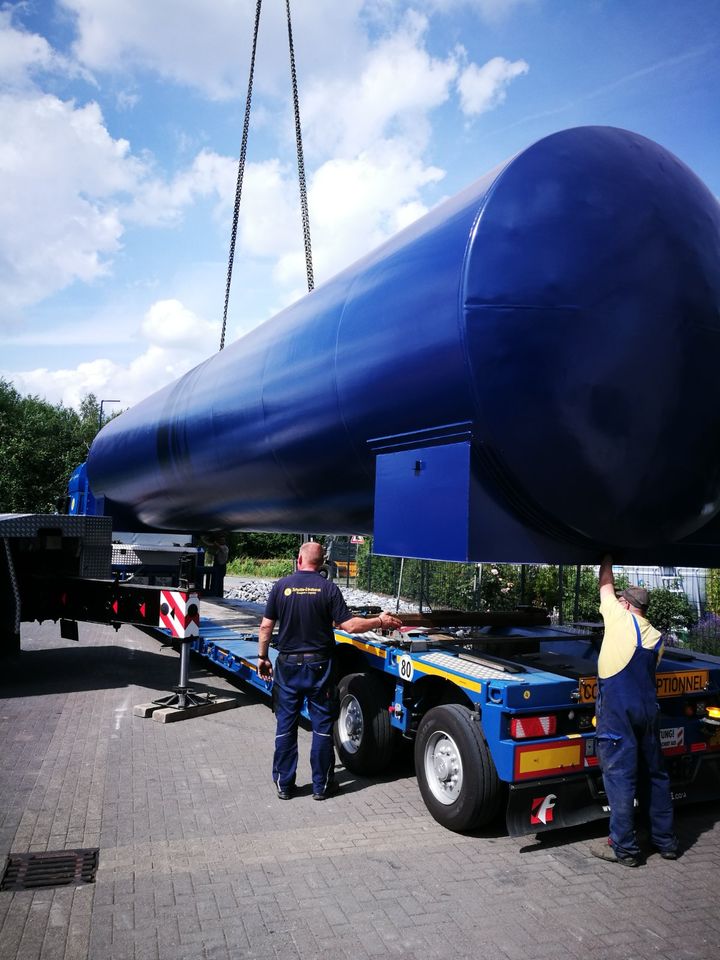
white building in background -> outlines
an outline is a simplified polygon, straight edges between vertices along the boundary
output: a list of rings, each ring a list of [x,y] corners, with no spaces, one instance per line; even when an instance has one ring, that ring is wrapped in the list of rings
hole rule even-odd
[[[659,588],[679,593],[684,593],[694,607],[699,618],[705,612],[706,596],[706,583],[708,571],[704,568],[692,567],[676,567],[615,565],[613,569],[618,573],[623,573],[631,583],[645,587],[650,590]]]

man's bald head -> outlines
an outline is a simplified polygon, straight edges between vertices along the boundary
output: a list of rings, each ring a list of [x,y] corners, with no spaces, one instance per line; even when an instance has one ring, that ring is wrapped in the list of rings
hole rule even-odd
[[[300,548],[298,556],[299,560],[299,565],[301,568],[318,570],[322,564],[324,559],[324,549],[322,545],[316,542],[308,542],[303,544]]]

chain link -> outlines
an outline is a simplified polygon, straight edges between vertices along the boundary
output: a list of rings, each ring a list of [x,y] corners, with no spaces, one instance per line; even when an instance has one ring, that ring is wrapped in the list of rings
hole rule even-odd
[[[19,636],[21,625],[21,596],[17,578],[15,566],[11,550],[9,538],[3,538],[3,542],[6,556],[7,565],[13,593],[14,601],[14,632]]]
[[[233,215],[220,344],[219,350],[224,349],[227,325],[227,318],[242,191],[250,120],[255,64],[262,0],[257,0],[247,94]],[[308,292],[314,290],[314,282],[309,215],[302,140],[297,77],[291,21],[290,0],[286,0],[288,35],[296,140],[297,161]]]
[[[227,318],[233,267],[243,181],[246,158],[255,64],[262,0],[257,0],[255,18],[249,77],[244,119],[233,215],[229,256],[224,303],[222,327],[219,350],[224,348],[227,324]]]
[[[302,222],[305,254],[308,292],[312,291],[314,287],[314,281],[308,205],[300,117],[298,89],[291,21],[290,0],[286,0],[286,5],[291,75],[295,124],[298,171]]]

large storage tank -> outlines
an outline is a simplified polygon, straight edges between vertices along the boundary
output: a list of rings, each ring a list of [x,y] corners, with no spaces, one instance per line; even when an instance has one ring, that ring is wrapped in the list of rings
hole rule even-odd
[[[449,559],[586,562],[607,546],[629,560],[689,558],[674,545],[690,535],[715,543],[712,523],[720,507],[720,207],[703,183],[675,156],[643,136],[610,127],[584,127],[556,133],[534,144],[275,317],[106,426],[93,444],[88,465],[92,493],[106,498],[119,526],[164,529],[236,529],[327,532],[373,532],[382,552]]]

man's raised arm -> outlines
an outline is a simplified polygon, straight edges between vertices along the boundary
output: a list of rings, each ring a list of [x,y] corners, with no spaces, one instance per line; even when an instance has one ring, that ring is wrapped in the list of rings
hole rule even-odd
[[[606,554],[602,559],[599,572],[599,587],[601,600],[609,596],[615,599],[615,584],[612,566],[612,557]]]

